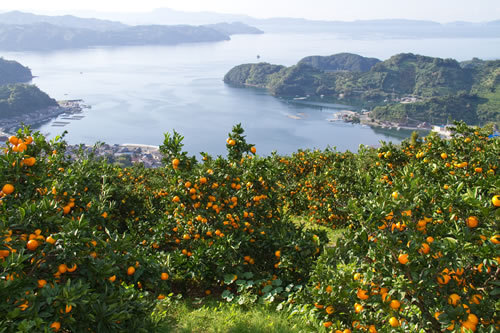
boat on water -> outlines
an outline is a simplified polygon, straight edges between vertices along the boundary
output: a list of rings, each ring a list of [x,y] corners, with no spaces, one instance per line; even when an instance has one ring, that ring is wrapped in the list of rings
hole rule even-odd
[[[52,123],[51,126],[56,127],[63,127],[69,124],[70,124],[70,122],[56,121]]]

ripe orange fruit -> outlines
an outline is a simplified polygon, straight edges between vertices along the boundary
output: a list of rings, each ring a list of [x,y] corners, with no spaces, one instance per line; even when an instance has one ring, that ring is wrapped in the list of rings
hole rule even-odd
[[[473,216],[469,216],[471,217],[468,217],[466,223],[469,228],[474,228],[478,226],[478,221],[477,217]]]
[[[13,185],[9,184],[5,184],[2,189],[2,192],[7,195],[13,193],[15,188],[14,187]]]
[[[37,241],[33,239],[27,242],[27,246],[28,250],[33,251],[35,251],[37,249],[38,245],[38,241]]]
[[[408,254],[403,253],[398,256],[398,261],[402,264],[404,265],[408,263],[409,262],[408,258]]]
[[[389,324],[393,327],[399,327],[400,325],[400,324],[399,320],[395,317],[391,317],[389,320]]]
[[[70,268],[67,268],[67,272],[73,272],[77,269],[77,265],[76,264],[72,264],[74,265]]]
[[[399,195],[397,191],[395,191],[392,193],[392,197],[395,199],[398,199]]]
[[[356,313],[359,313],[363,311],[364,309],[364,308],[361,304],[357,303],[355,303],[354,308]]]
[[[500,207],[500,195],[497,195],[493,196],[492,200],[491,200],[493,205],[496,207]]]
[[[71,209],[72,208],[68,205],[67,205],[63,207],[63,211],[64,215],[66,215],[70,213]]]
[[[68,268],[66,264],[60,264],[58,267],[58,272],[62,274],[66,273],[68,270]]]
[[[111,282],[114,282],[116,279],[116,275],[114,275],[110,277],[107,279]]]
[[[476,325],[477,325],[479,320],[478,321],[478,317],[475,314],[471,313],[468,316],[467,321],[474,323]]]
[[[280,259],[281,253],[278,249],[275,253],[275,255],[278,259],[279,257]]]
[[[327,306],[325,310],[327,313],[328,314],[332,314],[335,310],[333,306],[329,305],[330,306]]]
[[[361,299],[361,300],[365,300],[369,298],[368,292],[367,291],[362,289],[358,289],[357,293],[357,297]]]
[[[423,243],[420,249],[419,248],[419,253],[424,254],[428,254],[430,251],[430,247],[427,243]]]
[[[328,327],[332,326],[333,323],[330,321],[323,323],[323,326],[326,328],[330,328]]]
[[[476,331],[477,328],[476,327],[477,324],[474,324],[474,323],[467,320],[461,324],[462,327],[461,332],[466,333],[464,332],[468,332],[468,330]]]
[[[23,159],[23,163],[27,166],[31,167],[32,166],[36,163],[36,159],[34,157],[31,157]]]
[[[129,267],[128,267],[127,271],[127,275],[131,276],[132,275],[135,273],[135,267],[131,266]]]
[[[445,159],[449,156],[445,153],[442,153],[441,156],[442,159]]]
[[[38,285],[38,288],[43,288],[47,283],[47,281],[43,279],[41,279],[37,281]]]
[[[232,139],[230,140],[229,140],[228,144],[231,146],[235,146],[236,145],[236,141]]]
[[[448,303],[454,306],[455,306],[459,303],[457,302],[462,298],[457,294],[454,293],[452,294],[448,297]]]
[[[53,322],[50,326],[50,328],[54,331],[58,331],[60,329],[61,325],[58,321]]]
[[[70,305],[66,305],[65,308],[65,312],[68,313],[72,310],[72,306]]]
[[[176,158],[172,160],[172,164],[174,167],[178,167],[179,163],[180,165],[180,160]]]
[[[392,300],[389,305],[392,309],[396,310],[400,308],[401,304],[398,300]]]
[[[167,280],[169,277],[168,273],[164,272],[162,272],[161,275],[161,280]]]
[[[8,140],[9,140],[9,142],[13,145],[17,145],[19,141],[19,139],[15,136],[10,136]]]
[[[500,244],[500,235],[495,235],[491,237],[490,240],[493,244]]]
[[[437,277],[437,282],[440,284],[444,285],[448,283],[451,279],[451,277],[450,276],[446,274],[442,274]]]
[[[24,143],[19,143],[17,147],[18,152],[22,152],[26,150],[27,149],[27,145]]]
[[[256,152],[256,148],[255,147],[251,147],[251,151],[254,155]]]
[[[55,245],[56,241],[52,236],[50,236],[46,238],[46,242],[47,242],[53,245],[54,243]]]
[[[483,298],[481,294],[473,294],[471,298],[471,302],[475,304],[479,304],[481,302],[482,298]]]
[[[180,200],[179,196],[173,196],[175,197],[171,200],[176,203],[180,201]]]

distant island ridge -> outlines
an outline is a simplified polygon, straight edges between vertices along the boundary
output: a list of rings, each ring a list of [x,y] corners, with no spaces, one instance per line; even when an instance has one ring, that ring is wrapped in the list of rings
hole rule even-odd
[[[69,15],[61,16],[50,16],[19,12],[0,13],[0,50],[17,51],[42,51],[58,49],[81,48],[100,46],[166,45],[185,43],[214,42],[230,40],[230,36],[236,34],[261,34],[263,31],[240,22],[211,24],[198,26],[188,25],[161,25],[155,24],[131,26],[119,22],[89,18],[81,18]]]
[[[223,22],[241,22],[255,27],[268,33],[333,33],[355,38],[366,38],[370,36],[389,38],[500,38],[500,19],[487,22],[465,22],[461,21],[442,23],[426,20],[397,19],[393,18],[369,20],[341,21],[313,20],[301,18],[278,17],[266,18],[257,18],[246,15],[218,13],[214,12],[190,12],[175,10],[168,8],[158,8],[149,12],[141,13],[121,13],[90,11],[77,11],[73,13],[80,16],[118,21],[132,25],[169,24],[181,24],[202,25]]]
[[[441,23],[430,21],[398,19],[348,21],[319,21],[295,18],[278,18],[259,19],[243,15],[183,12],[162,8],[148,13],[123,13],[119,14],[92,12],[82,12],[95,17],[79,17],[72,15],[40,15],[16,11],[0,13],[0,50],[13,51],[46,51],[58,49],[79,48],[102,46],[171,45],[183,43],[217,42],[230,40],[230,36],[236,34],[286,33],[329,33],[350,38],[368,38],[372,36],[379,38],[500,38],[500,20],[480,23],[463,22]]]
[[[385,61],[347,53],[342,53],[330,56],[318,56],[306,57],[293,66],[288,67],[266,63],[245,64],[234,67],[224,76],[224,82],[232,85],[265,88],[275,96],[293,99],[324,101],[352,105],[371,110],[370,117],[372,121],[390,121],[402,126],[417,126],[423,123],[434,124],[444,124],[452,120],[463,120],[470,124],[500,123],[500,60],[488,61],[477,59],[460,63],[453,59],[444,59],[411,54],[398,54]]]

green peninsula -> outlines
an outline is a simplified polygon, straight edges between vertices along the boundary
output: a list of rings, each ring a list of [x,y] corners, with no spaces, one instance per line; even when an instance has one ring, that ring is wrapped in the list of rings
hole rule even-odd
[[[0,119],[4,120],[9,119],[15,119],[22,120],[29,114],[40,111],[45,110],[50,107],[57,107],[58,105],[56,101],[48,96],[45,92],[41,91],[37,86],[23,83],[30,81],[33,77],[30,69],[13,60],[6,60],[0,57]],[[5,125],[5,120],[2,125]]]
[[[41,91],[37,86],[24,84],[10,84],[6,85],[0,86],[0,119],[24,116],[28,114],[46,109],[50,107],[57,107],[58,105],[56,101],[48,96],[45,92]]]
[[[0,85],[8,84],[13,83],[26,82],[30,81],[33,77],[30,68],[26,67],[15,61],[0,58]]]
[[[304,58],[296,65],[289,67],[261,63],[236,66],[225,75],[224,83],[241,86],[254,86],[268,89],[274,95],[286,98],[307,97],[311,99],[319,99],[371,109],[371,118],[393,122],[403,125],[419,124],[423,122],[435,124],[443,124],[450,120],[463,120],[470,124],[483,124],[487,122],[500,123],[500,61],[484,61],[477,59],[462,63],[452,59],[444,59],[411,54],[398,54],[385,61],[362,57],[358,55],[344,53],[325,57],[316,56]]]

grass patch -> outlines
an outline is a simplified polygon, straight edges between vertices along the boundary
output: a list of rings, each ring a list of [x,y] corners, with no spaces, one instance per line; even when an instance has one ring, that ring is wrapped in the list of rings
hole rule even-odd
[[[250,306],[242,306],[211,300],[204,299],[201,304],[188,300],[168,300],[157,310],[159,311],[158,320],[161,320],[161,329],[157,332],[164,333],[181,333],[188,332],[211,333],[220,332],[243,333],[257,333],[261,332],[272,333],[288,333],[316,332],[316,329],[307,325],[303,320],[296,318],[289,319],[286,313],[278,312],[272,307],[260,304],[254,304]]]
[[[329,241],[329,245],[333,246],[336,245],[337,241],[341,238],[343,234],[346,229],[345,228],[339,229],[335,229],[314,223],[313,223],[302,217],[293,217],[292,222],[298,226],[307,230],[312,230],[310,231],[319,230],[326,231]]]

